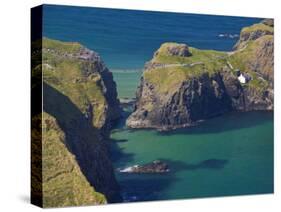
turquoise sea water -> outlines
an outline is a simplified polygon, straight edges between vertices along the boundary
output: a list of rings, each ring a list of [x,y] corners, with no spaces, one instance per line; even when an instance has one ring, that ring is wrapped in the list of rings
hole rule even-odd
[[[135,96],[135,93],[137,88],[139,84],[142,73],[142,70],[133,70],[129,71],[115,70],[116,71],[112,71],[114,79],[117,84],[117,90],[119,99],[120,98],[131,98]]]
[[[132,130],[126,129],[122,122],[113,132],[111,136],[115,144],[112,151],[115,164],[115,168],[123,168],[137,164],[141,164],[148,163],[154,160],[159,159],[166,161],[170,165],[171,172],[167,174],[146,174],[142,175],[132,174],[116,173],[122,188],[125,200],[130,201],[160,200],[169,199],[203,197],[234,195],[252,194],[269,193],[273,193],[273,117],[271,112],[249,112],[247,113],[232,113],[219,117],[205,121],[201,125],[192,128],[179,130],[168,133],[162,133],[152,130]]]
[[[124,125],[126,116],[131,112],[127,111],[111,134],[112,141],[112,158],[115,168],[122,168],[133,165],[146,163],[160,158],[169,164],[171,172],[163,175],[158,174],[154,175],[145,174],[141,175],[132,175],[116,173],[125,201],[155,200],[232,195],[273,193],[273,113],[267,112],[231,113],[223,116],[208,120],[198,126],[168,133],[161,133],[151,130],[128,130]],[[198,48],[229,51],[238,39],[237,37],[219,37],[220,34],[238,35],[242,27],[248,26],[261,20],[257,18],[250,18],[219,16],[205,16],[201,15],[117,10],[111,10],[92,8],[53,6],[44,6],[43,35],[47,37],[64,41],[76,41],[98,52],[112,72],[117,85],[117,89],[119,98],[134,97],[145,62],[151,59],[154,52],[162,43],[167,41],[182,42]]]

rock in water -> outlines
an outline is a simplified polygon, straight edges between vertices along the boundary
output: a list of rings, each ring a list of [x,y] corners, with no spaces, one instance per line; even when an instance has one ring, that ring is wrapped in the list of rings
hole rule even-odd
[[[164,162],[157,160],[147,164],[141,165],[133,165],[135,166],[128,167],[124,169],[120,169],[119,172],[124,173],[165,173],[170,171],[168,165]]]

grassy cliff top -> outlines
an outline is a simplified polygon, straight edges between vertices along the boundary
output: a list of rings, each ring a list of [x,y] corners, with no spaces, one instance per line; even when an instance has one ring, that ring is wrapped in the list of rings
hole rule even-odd
[[[98,71],[101,61],[96,61],[95,65],[93,61],[83,60],[68,54],[78,53],[83,46],[78,43],[63,42],[44,38],[42,41],[43,48],[42,57],[42,65],[40,64],[33,69],[33,75],[36,75],[36,71],[42,66],[43,77],[43,81],[65,95],[79,108],[81,112],[85,114],[90,112],[92,116],[92,122],[95,127],[100,128],[104,124],[105,118],[104,116],[106,108],[107,102],[103,92],[101,77]],[[93,111],[88,111],[90,103],[95,106]]]
[[[246,85],[261,92],[265,91],[268,87],[268,82],[261,77],[253,68],[250,64],[257,62],[252,60],[258,60],[257,55],[257,51],[262,51],[264,44],[268,41],[273,40],[273,35],[265,35],[255,40],[250,40],[245,48],[232,52],[224,52],[212,50],[203,50],[191,47],[188,46],[189,56],[184,56],[172,55],[168,52],[170,48],[182,48],[183,44],[171,43],[164,43],[156,52],[152,60],[148,64],[147,68],[144,72],[143,76],[145,80],[154,85],[154,88],[161,93],[167,93],[172,92],[178,88],[181,84],[183,82],[189,79],[197,78],[205,74],[210,76],[221,71],[222,69],[229,70],[230,74],[234,72],[237,68],[243,72],[250,75],[253,79]],[[253,29],[262,28],[269,29],[270,27],[264,24],[257,24],[249,28]]]
[[[227,65],[226,56],[227,58],[227,53],[213,50],[202,50],[195,48],[189,47],[190,56],[185,56],[171,55],[167,52],[168,48],[177,48],[178,46],[182,46],[182,44],[172,43],[164,43],[160,47],[155,54],[153,58],[150,62],[150,66],[144,73],[144,79],[153,84],[157,90],[163,93],[170,92],[176,89],[182,82],[195,77],[200,77],[203,73],[211,75],[220,71],[223,67]],[[152,64],[156,64],[155,66]]]
[[[257,31],[265,31],[271,33],[275,32],[274,31],[274,28],[271,26],[267,25],[263,23],[259,23],[246,27],[244,27],[241,31],[241,33],[249,33]]]
[[[182,48],[183,44],[171,43],[163,43],[157,51],[153,58],[151,62],[154,63],[169,64],[173,63],[190,64],[197,62],[209,62],[212,60],[216,60],[225,56],[227,54],[224,52],[212,50],[202,50],[191,47],[188,47],[188,51],[189,51],[191,55],[189,56],[184,56],[172,55],[170,54],[168,49],[171,48],[175,49],[178,48]]]
[[[44,37],[42,41],[42,47],[48,49],[54,50],[62,52],[71,53],[75,53],[79,52],[79,50],[83,47],[80,43],[76,42],[64,42],[57,40],[55,40]]]

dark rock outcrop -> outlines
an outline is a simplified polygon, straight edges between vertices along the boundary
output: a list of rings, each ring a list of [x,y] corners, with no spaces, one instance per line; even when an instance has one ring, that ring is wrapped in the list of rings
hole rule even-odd
[[[170,93],[164,96],[158,96],[154,89],[150,89],[154,86],[142,79],[142,83],[138,92],[138,99],[135,112],[131,115],[127,121],[128,127],[139,128],[149,128],[170,129],[192,125],[197,121],[213,117],[231,110],[231,101],[228,95],[227,95],[222,76],[218,73],[211,77],[207,74],[204,74],[198,78],[187,81],[183,81],[176,92]],[[147,108],[147,105],[154,105],[153,109]]]
[[[124,169],[119,169],[119,172],[124,173],[166,173],[170,171],[168,166],[165,162],[158,160],[153,161],[153,162],[142,165],[136,165],[129,167],[128,167]]]
[[[227,73],[223,73],[223,81],[225,86],[226,92],[231,100],[232,108],[232,110],[242,111],[263,110],[273,110],[273,89],[269,86],[265,89],[264,90],[258,89],[254,87],[248,86],[243,86],[236,77],[232,74],[228,72]]]
[[[262,23],[271,27],[274,27],[274,19],[272,19],[268,18],[270,19],[265,19],[260,23]]]
[[[186,57],[191,56],[191,54],[187,45],[185,44],[179,44],[175,46],[173,45],[168,45],[166,46],[167,50],[167,55],[171,56],[175,56]],[[159,53],[157,52],[154,54],[156,55]],[[163,48],[165,48],[164,45]]]

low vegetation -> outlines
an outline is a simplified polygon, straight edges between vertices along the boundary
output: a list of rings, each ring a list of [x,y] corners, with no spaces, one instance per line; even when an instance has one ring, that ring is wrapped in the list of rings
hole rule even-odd
[[[43,207],[52,207],[76,205],[102,204],[106,202],[105,196],[95,191],[90,185],[81,171],[74,157],[67,148],[65,141],[65,135],[58,125],[55,119],[47,113],[43,113],[43,124],[42,126],[43,132],[42,150],[43,148],[42,157],[43,194]]]
[[[274,30],[273,27],[267,25],[262,23],[256,23],[258,24],[254,24],[248,27],[244,27],[241,31],[241,33],[248,33],[258,31],[266,31],[272,33],[273,33]]]
[[[144,79],[156,86],[157,90],[164,93],[169,92],[177,88],[177,86],[180,86],[181,82],[194,78],[202,76],[202,74],[206,74],[211,75],[220,71],[222,67],[227,66],[227,53],[218,51],[210,50],[202,50],[190,47],[189,50],[192,55],[187,57],[177,56],[172,56],[167,54],[167,47],[175,46],[176,48],[177,44],[175,43],[164,43],[157,52],[157,53],[154,57],[150,62],[152,64],[160,64],[144,72]]]
[[[60,91],[71,99],[71,100],[83,113],[87,113],[88,108],[91,103],[95,103],[95,109],[92,115],[92,121],[95,127],[100,128],[103,123],[103,115],[105,111],[106,100],[102,92],[102,89],[100,83],[100,76],[96,74],[86,75],[85,72],[89,69],[93,68],[88,60],[82,61],[76,58],[68,57],[61,56],[56,54],[57,50],[59,53],[66,52],[74,52],[81,48],[80,44],[74,43],[68,43],[47,39],[43,39],[43,57],[42,61],[43,69],[43,78],[45,82]],[[56,52],[50,52],[50,49],[55,50]]]
[[[205,74],[210,76],[223,70],[227,70],[234,73],[237,70],[250,75],[252,79],[247,86],[248,86],[261,92],[265,91],[268,87],[268,83],[249,66],[250,61],[256,53],[257,46],[258,46],[262,39],[272,39],[273,35],[265,35],[257,40],[249,41],[243,49],[231,53],[212,50],[203,50],[189,47],[189,49],[191,56],[184,57],[180,56],[167,54],[167,48],[175,47],[179,44],[175,43],[163,43],[150,62],[148,68],[144,73],[144,79],[154,85],[157,90],[162,93],[172,92],[180,86],[182,82],[193,78],[197,78]],[[258,24],[253,28],[262,27],[258,25],[265,25],[263,27],[267,29],[269,26],[262,24]]]

